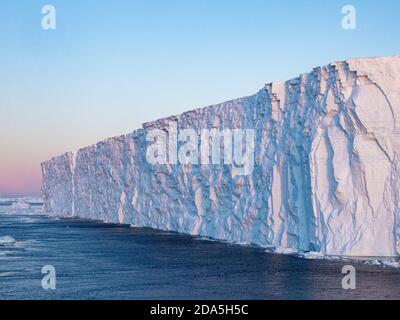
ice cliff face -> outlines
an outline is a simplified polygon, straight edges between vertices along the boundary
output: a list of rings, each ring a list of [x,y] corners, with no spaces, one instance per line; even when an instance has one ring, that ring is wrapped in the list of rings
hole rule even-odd
[[[62,216],[74,216],[150,227],[238,242],[248,242],[271,248],[321,252],[327,255],[370,256],[395,256],[400,254],[400,211],[399,207],[400,187],[400,57],[353,59],[324,66],[286,82],[269,84],[255,95],[192,111],[166,119],[144,124],[143,128],[126,135],[109,139],[92,146],[54,158],[42,164],[45,211]],[[254,153],[254,168],[249,175],[232,175],[233,167],[225,164],[211,165],[150,164],[146,157],[146,134],[155,128],[165,130],[172,121],[178,129],[193,128],[199,130],[206,128],[250,128],[255,130]]]

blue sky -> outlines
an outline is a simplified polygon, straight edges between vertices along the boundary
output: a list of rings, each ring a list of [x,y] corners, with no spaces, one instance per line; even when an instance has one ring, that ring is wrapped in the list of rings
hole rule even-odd
[[[323,64],[352,57],[400,54],[400,2],[396,0],[377,1],[373,0],[354,1],[236,0],[161,1],[51,0],[44,1],[2,0],[0,6],[0,62],[1,66],[0,87],[0,147],[4,156],[0,158],[0,192],[6,195],[40,193],[40,162],[60,153],[94,143],[107,137],[129,132],[139,127],[141,123],[196,108],[255,93],[267,82],[285,80]],[[357,10],[357,30],[343,30],[341,26],[341,7],[346,4],[352,4]],[[46,31],[41,28],[42,7],[47,4],[55,5],[57,12],[57,30]]]

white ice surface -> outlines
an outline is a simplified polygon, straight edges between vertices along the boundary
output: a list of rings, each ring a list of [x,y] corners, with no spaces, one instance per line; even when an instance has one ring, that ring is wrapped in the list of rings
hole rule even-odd
[[[277,252],[312,252],[310,258],[322,255],[355,256],[398,256],[400,252],[400,162],[400,57],[382,57],[378,58],[353,59],[320,67],[287,82],[268,84],[255,95],[184,113],[180,115],[144,124],[143,128],[126,135],[108,139],[75,152],[69,152],[43,163],[43,187],[46,213],[62,216],[74,216],[129,224],[198,235],[238,243],[248,243],[275,248]],[[255,165],[252,175],[232,177],[230,166],[207,166],[151,165],[146,160],[146,132],[154,128],[165,129],[169,121],[175,121],[179,128],[250,128],[256,130]]]

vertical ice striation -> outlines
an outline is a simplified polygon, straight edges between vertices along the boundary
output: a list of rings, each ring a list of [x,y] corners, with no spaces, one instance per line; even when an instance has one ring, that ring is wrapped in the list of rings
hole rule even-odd
[[[109,139],[92,146],[54,158],[42,164],[45,207],[47,212],[63,216],[74,216],[150,227],[238,242],[247,242],[278,249],[293,249],[305,251],[318,251],[327,255],[368,256],[395,256],[400,254],[400,213],[399,209],[400,185],[400,57],[353,59],[324,66],[286,82],[269,84],[255,95],[184,113],[180,115],[144,124],[143,128],[126,135]],[[179,131],[190,127],[198,132],[202,129],[255,129],[254,169],[250,175],[234,175],[230,165],[174,164],[150,164],[145,157],[147,148],[146,133],[155,128],[166,131],[173,122]]]

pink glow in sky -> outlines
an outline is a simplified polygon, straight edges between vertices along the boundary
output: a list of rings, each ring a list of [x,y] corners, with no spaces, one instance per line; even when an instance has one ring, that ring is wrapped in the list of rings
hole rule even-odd
[[[316,66],[353,57],[382,56],[399,54],[400,1],[351,1],[360,14],[360,26],[350,32],[341,27],[343,1],[270,1],[258,0],[233,2],[229,0],[211,1],[103,1],[97,7],[90,1],[54,1],[57,12],[57,28],[47,32],[41,28],[43,1],[2,0],[0,4],[0,62],[1,66],[0,87],[0,194],[9,196],[41,194],[41,162],[68,151],[72,151],[109,137],[127,133],[140,127],[142,123],[200,107],[255,93],[268,82],[283,80],[311,70]]]

